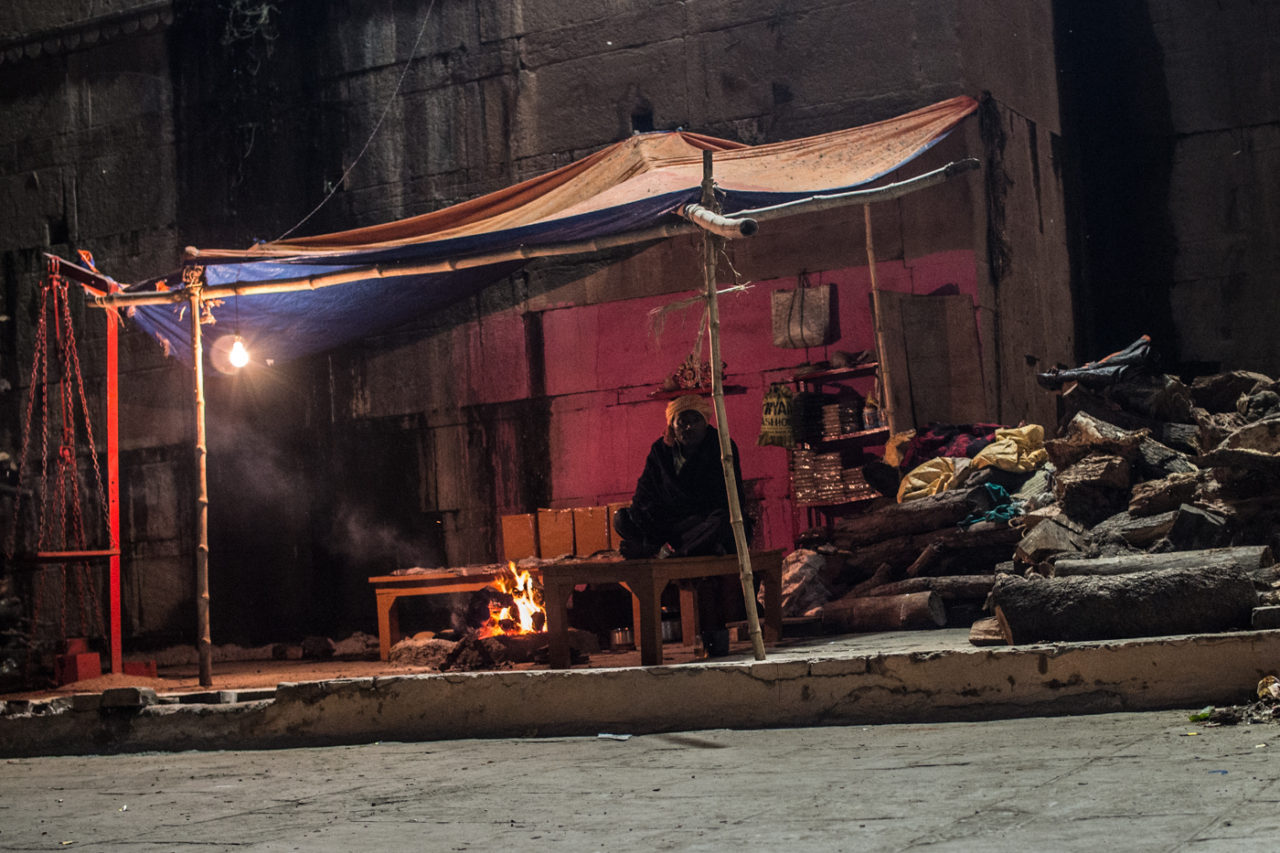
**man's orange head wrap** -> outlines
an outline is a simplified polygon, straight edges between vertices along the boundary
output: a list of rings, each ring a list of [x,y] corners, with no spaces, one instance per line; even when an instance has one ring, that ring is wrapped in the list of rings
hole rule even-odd
[[[670,401],[666,408],[666,427],[663,437],[665,445],[673,446],[675,442],[674,424],[678,416],[684,411],[698,411],[709,424],[713,413],[711,405],[704,397],[690,394],[678,397]]]

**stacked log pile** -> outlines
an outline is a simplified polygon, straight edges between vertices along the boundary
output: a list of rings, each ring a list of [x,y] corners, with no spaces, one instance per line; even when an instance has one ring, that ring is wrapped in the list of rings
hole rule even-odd
[[[1258,605],[1280,605],[1274,556],[1280,529],[1280,382],[1245,370],[1205,376],[1186,384],[1175,377],[1134,370],[1104,383],[1074,383],[1060,396],[1065,419],[1046,445],[1050,463],[1011,490],[1024,512],[1013,519],[960,526],[961,520],[982,509],[983,488],[966,481],[961,488],[837,521],[819,537],[828,557],[828,585],[845,593],[822,609],[828,630],[871,631],[969,623],[975,644],[1086,640],[1247,629],[1257,624]]]

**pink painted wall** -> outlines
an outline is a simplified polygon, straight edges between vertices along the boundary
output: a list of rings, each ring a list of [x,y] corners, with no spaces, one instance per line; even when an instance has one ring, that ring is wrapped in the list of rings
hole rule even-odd
[[[546,311],[543,317],[547,393],[553,397],[551,440],[553,507],[592,505],[629,499],[649,446],[663,431],[666,400],[647,396],[686,358],[697,338],[702,305],[696,304],[666,313],[660,333],[655,333],[653,312],[680,301],[678,296],[667,295]],[[828,347],[795,350],[772,345],[770,305],[772,291],[797,287],[796,277],[757,282],[746,292],[720,298],[723,360],[727,363],[725,384],[745,387],[745,392],[725,396],[730,433],[738,445],[748,493],[760,499],[761,521],[757,544],[767,548],[791,548],[797,527],[789,495],[788,458],[784,448],[756,446],[763,395],[772,382],[788,381],[801,364],[826,360],[834,351],[874,350],[868,268],[856,267],[808,274],[810,284],[834,284],[838,296],[839,338]],[[877,263],[877,277],[883,289],[923,295],[949,284],[976,298],[976,266],[972,251],[949,251],[906,262],[892,261]],[[496,382],[472,384],[477,393],[492,401],[498,388],[509,392],[525,378],[518,365],[524,353],[514,351],[520,332],[518,323],[504,323],[486,332],[483,374],[493,376]],[[495,351],[508,363],[505,378],[496,373]]]

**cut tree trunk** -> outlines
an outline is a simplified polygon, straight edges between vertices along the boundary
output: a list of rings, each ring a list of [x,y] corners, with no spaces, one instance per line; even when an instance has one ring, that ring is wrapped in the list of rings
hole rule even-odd
[[[1146,571],[1118,576],[1082,576],[1054,579],[1001,576],[992,591],[995,615],[1007,644],[1064,641],[1077,641],[1216,632],[1248,629],[1257,597],[1252,580],[1247,572],[1235,565]]]
[[[1051,576],[1057,578],[1083,575],[1100,576],[1121,575],[1144,571],[1189,570],[1228,568],[1242,571],[1251,576],[1273,565],[1275,560],[1269,546],[1240,546],[1236,547],[1152,554],[1147,553],[1088,559],[1061,559],[1054,564]]]
[[[959,599],[983,599],[990,593],[995,581],[995,574],[960,575],[912,578],[879,586],[868,594],[872,596],[898,595],[928,591],[936,592],[944,601]]]
[[[943,626],[946,621],[945,608],[940,596],[933,592],[918,592],[901,595],[866,597],[847,597],[825,605],[821,610],[821,619],[824,631],[831,633],[853,633],[934,628]]]

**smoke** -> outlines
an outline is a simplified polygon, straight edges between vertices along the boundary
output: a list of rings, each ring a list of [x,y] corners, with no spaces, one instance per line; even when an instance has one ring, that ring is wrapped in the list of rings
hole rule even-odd
[[[368,508],[347,503],[336,508],[327,545],[332,552],[358,564],[385,566],[392,568],[431,567],[439,565],[441,556],[425,535],[408,532],[380,518]]]

